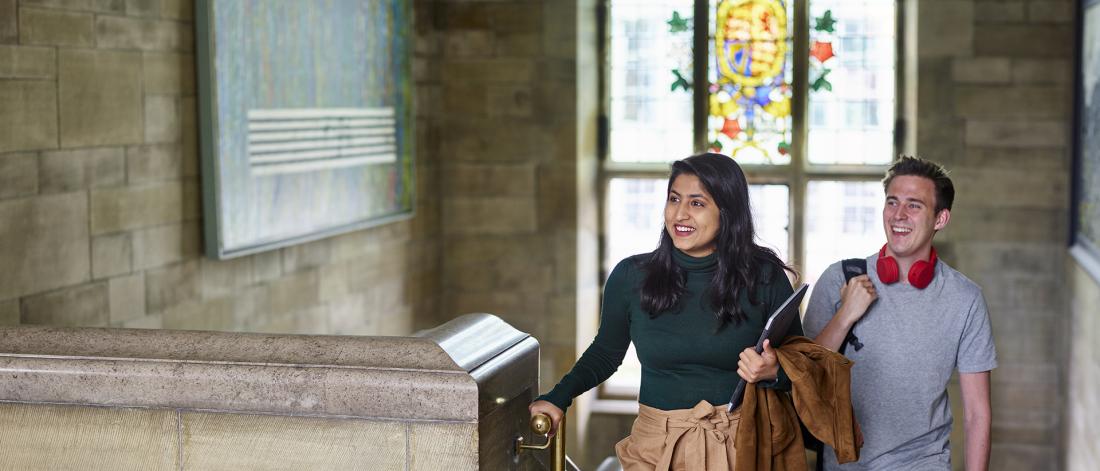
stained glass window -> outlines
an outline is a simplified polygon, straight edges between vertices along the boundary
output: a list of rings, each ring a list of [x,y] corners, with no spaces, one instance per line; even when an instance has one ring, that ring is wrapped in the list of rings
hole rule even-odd
[[[792,138],[792,49],[793,14],[784,0],[718,0],[714,6],[710,77],[708,92],[708,140],[713,151],[725,153],[744,163],[787,164],[790,160],[790,145]]]
[[[678,71],[682,83],[690,83],[692,58],[692,27],[673,28],[668,22],[674,16],[685,22],[690,20],[693,4],[692,0],[614,0],[611,6],[609,17],[609,81],[608,88],[610,115],[614,117],[609,124],[610,160],[618,162],[664,162],[693,154],[692,99],[689,85],[686,93],[680,89],[669,89],[675,77],[670,71]]]
[[[893,157],[896,95],[896,43],[895,7],[892,2],[877,0],[812,0],[809,5],[809,65],[807,151],[808,161],[813,164],[888,164]]]
[[[839,259],[866,256],[881,247],[882,173],[895,154],[894,130],[897,111],[897,1],[887,0],[608,0],[608,26],[606,39],[607,153],[602,173],[603,195],[601,262],[604,276],[624,257],[653,250],[659,241],[669,162],[708,149],[729,155],[742,165],[750,184],[750,200],[758,242],[775,250],[801,273],[801,281],[813,284],[824,268]],[[641,366],[631,350],[621,367],[601,388],[600,397],[633,397],[637,392]],[[707,79],[704,84],[695,83],[696,72]]]

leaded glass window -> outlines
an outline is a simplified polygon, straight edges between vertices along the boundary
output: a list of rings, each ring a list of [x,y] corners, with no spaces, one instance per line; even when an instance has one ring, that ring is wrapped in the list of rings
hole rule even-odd
[[[777,0],[723,0],[715,3],[715,17],[710,35],[713,41],[709,56],[711,65],[707,93],[709,150],[733,156],[738,162],[788,164],[792,137],[791,107],[792,103],[793,19],[785,2]]]
[[[692,97],[690,93],[670,91],[670,70],[682,71],[690,76],[692,58],[692,36],[689,28],[687,34],[669,27],[669,18],[681,11],[691,12],[692,0],[613,0],[610,11],[610,37],[606,72],[609,115],[615,117],[610,123],[610,160],[624,162],[666,162],[670,156],[692,154]]]
[[[810,28],[808,106],[812,119],[807,127],[807,157],[810,164],[888,164],[893,156],[896,100],[895,62],[896,30],[893,2],[873,0],[821,1],[809,2]],[[857,141],[861,146],[845,145]]]
[[[621,258],[655,249],[663,222],[662,209],[669,162],[701,151],[719,151],[739,161],[750,181],[750,197],[759,243],[771,247],[802,273],[802,281],[812,283],[830,263],[843,258],[864,256],[877,250],[883,242],[881,174],[902,148],[896,125],[904,104],[899,98],[899,2],[887,0],[607,0],[607,43],[605,48],[606,150],[602,172],[604,199],[602,265],[605,277]],[[625,364],[606,384],[601,395],[629,397],[636,393],[639,370],[636,358],[629,354]]]

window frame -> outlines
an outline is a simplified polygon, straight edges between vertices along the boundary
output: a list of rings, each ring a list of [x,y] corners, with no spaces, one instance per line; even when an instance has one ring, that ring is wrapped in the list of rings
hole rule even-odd
[[[808,133],[809,53],[809,6],[807,1],[786,0],[794,3],[792,105],[792,134],[789,164],[740,164],[750,184],[779,184],[788,186],[790,223],[788,229],[789,263],[802,275],[806,258],[805,223],[806,194],[811,181],[849,181],[868,182],[881,180],[890,164],[811,164],[807,158],[806,145]],[[661,163],[612,161],[610,145],[610,58],[608,53],[610,41],[610,0],[601,0],[597,7],[598,30],[599,104],[597,191],[600,234],[598,260],[601,285],[608,276],[605,260],[607,245],[608,188],[611,180],[616,178],[667,179],[670,161]],[[906,34],[911,25],[906,25],[904,21],[913,0],[895,0],[895,88],[893,160],[908,147],[911,136],[907,134],[906,117],[913,117],[905,76],[909,66]],[[705,52],[694,54],[693,77],[708,77],[710,64],[708,52],[711,45],[709,36],[710,0],[694,0],[693,23],[704,28],[693,27],[693,50]],[[693,80],[693,153],[706,152],[709,146],[707,135],[708,103],[707,80]],[[618,410],[624,406],[618,402],[637,400],[637,390],[630,394],[608,391],[603,384],[598,389],[595,407],[599,409]]]

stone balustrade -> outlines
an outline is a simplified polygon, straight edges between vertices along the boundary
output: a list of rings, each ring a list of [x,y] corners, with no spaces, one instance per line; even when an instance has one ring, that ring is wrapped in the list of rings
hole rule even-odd
[[[287,335],[190,331],[22,326],[0,327],[0,450],[0,469],[344,469],[401,470],[528,469],[539,465],[532,459],[514,460],[509,446],[526,422],[526,408],[537,388],[538,342],[492,315],[468,315],[412,337],[375,337]]]

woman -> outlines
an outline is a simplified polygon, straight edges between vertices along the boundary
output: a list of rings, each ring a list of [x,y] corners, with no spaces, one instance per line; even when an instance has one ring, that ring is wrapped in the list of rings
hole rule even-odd
[[[632,256],[620,262],[610,274],[605,287],[600,327],[595,339],[568,374],[550,391],[528,406],[532,414],[545,413],[552,418],[554,431],[573,398],[606,380],[621,363],[630,342],[634,342],[642,368],[639,415],[629,436],[616,445],[616,453],[625,469],[698,469],[701,460],[708,471],[732,469],[735,456],[734,440],[740,411],[727,412],[727,403],[739,377],[765,388],[790,389],[790,382],[780,370],[775,353],[768,344],[761,356],[752,349],[770,312],[794,291],[783,270],[789,270],[772,250],[756,245],[745,176],[731,157],[707,153],[672,163],[659,247],[651,253]],[[705,436],[706,458],[699,457],[696,450]],[[801,323],[795,323],[791,335],[802,335]]]

